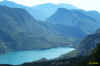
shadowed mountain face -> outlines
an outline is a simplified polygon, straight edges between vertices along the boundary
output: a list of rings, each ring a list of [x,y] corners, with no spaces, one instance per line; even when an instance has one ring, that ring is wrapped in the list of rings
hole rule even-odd
[[[28,7],[21,5],[15,3],[10,1],[5,1],[1,2],[1,5],[4,5],[15,8],[21,8],[25,9],[33,16],[34,16],[35,19],[40,20],[46,20],[50,22],[50,23],[59,24],[67,25],[69,28],[70,26],[78,29],[75,29],[80,31],[80,29],[83,33],[88,34],[95,32],[95,31],[99,26],[100,28],[99,23],[100,14],[99,13],[95,11],[91,11],[87,12],[82,10],[80,10],[77,8],[71,5],[67,4],[61,4],[57,5],[51,4],[49,3],[36,6],[32,7]],[[91,31],[91,27],[93,28]]]
[[[13,50],[27,49],[31,49],[35,47],[34,43],[35,43],[33,39],[36,39],[37,36],[37,40],[39,36],[40,37],[44,36],[45,32],[45,28],[44,30],[43,27],[41,27],[37,22],[36,24],[36,20],[29,14],[24,10],[22,9],[15,8],[11,8],[3,6],[0,6],[0,16],[1,14],[0,19],[0,39],[5,43],[3,44],[7,46],[7,48],[15,49]],[[24,48],[23,46],[24,43]]]
[[[100,50],[100,30],[99,28],[96,32],[96,33],[89,35],[82,40],[81,41],[79,44],[76,44],[76,50],[73,51],[69,53],[63,55],[56,59],[63,59],[68,58],[66,59],[80,56],[89,56],[95,52],[95,48],[98,47],[99,44],[99,48]],[[98,55],[99,55],[99,54],[98,53]],[[100,52],[100,51],[99,51],[99,52]]]
[[[81,41],[79,45],[77,45],[77,49],[79,50],[81,55],[88,55],[92,53],[91,51],[95,48],[96,48],[97,45],[100,41],[100,29],[98,29],[95,34],[89,35],[83,40]]]
[[[4,6],[0,6],[0,47],[1,47],[0,49],[3,50],[3,49],[5,50],[1,52],[15,51],[24,50],[40,49],[51,48],[61,46],[66,46],[70,43],[66,43],[69,42],[68,38],[66,38],[58,33],[57,31],[53,30],[52,25],[43,23],[41,22],[39,22],[32,17],[28,12],[23,9],[17,8],[12,8]]]
[[[10,51],[27,50],[36,49],[40,49],[56,47],[61,46],[66,46],[67,44],[71,44],[76,40],[78,39],[74,38],[71,37],[69,40],[68,34],[66,38],[65,36],[67,35],[63,35],[63,33],[64,31],[64,34],[68,32],[64,30],[64,28],[61,29],[61,31],[59,31],[59,27],[56,26],[56,25],[49,23],[43,22],[45,23],[39,22],[33,18],[34,17],[29,14],[30,13],[35,16],[35,14],[38,15],[36,14],[40,15],[44,13],[43,12],[47,13],[51,12],[49,10],[51,9],[53,13],[54,12],[53,9],[57,9],[58,7],[57,5],[50,4],[46,4],[39,6],[38,6],[31,8],[24,6],[8,1],[4,1],[0,3],[0,5],[3,5],[1,6],[0,7],[0,14],[1,12],[0,21],[0,27],[1,25],[0,32],[0,37],[1,35],[0,40],[1,40],[0,43],[2,48],[0,48],[1,49],[1,53],[4,53]],[[63,7],[63,6],[66,7],[64,4],[61,4],[61,6],[59,4],[59,7]],[[28,12],[23,9],[27,9],[25,10],[32,11],[28,13]],[[41,11],[41,14],[37,14],[40,13],[40,9],[44,11]],[[73,8],[70,4],[68,7],[70,6]],[[60,33],[62,31],[63,31],[61,35],[61,33]],[[8,7],[5,6],[10,6]],[[65,27],[67,28],[66,25]],[[49,7],[50,9],[48,9]],[[37,11],[38,13],[36,13]],[[76,37],[76,35],[74,36]]]
[[[96,28],[97,30],[100,26],[99,27],[99,22],[98,18],[92,18],[95,16],[91,14],[87,15],[89,12],[78,10],[67,10],[63,8],[59,8],[56,13],[49,18],[48,17],[48,21],[54,24],[59,24],[68,26],[75,27],[78,29],[81,29],[84,33],[89,34],[90,34],[96,31]],[[98,14],[100,15],[99,12]],[[94,29],[91,29],[92,28]]]
[[[25,50],[38,49],[49,48],[61,46],[71,46],[72,44],[74,45],[80,42],[80,40],[86,36],[88,34],[94,33],[100,26],[99,25],[99,21],[100,14],[98,12],[94,11],[87,12],[82,10],[78,10],[78,9],[70,5],[66,5],[62,4],[58,5],[50,4],[39,5],[34,7],[28,7],[13,3],[13,2],[8,1],[4,1],[0,3],[0,5],[4,5],[2,6],[0,6],[0,33],[1,47],[4,49],[9,49],[9,51],[16,50]],[[43,19],[45,15],[46,16],[45,18],[49,15],[50,17],[44,22],[43,22],[39,20]],[[39,16],[38,20],[34,19]],[[26,11],[30,11],[29,13]],[[51,14],[53,16],[50,16]],[[6,50],[3,51],[6,52]],[[5,5],[7,6],[4,6]],[[8,6],[10,7],[7,7]],[[32,15],[34,16],[31,16]]]
[[[79,10],[76,8],[70,5],[67,5],[67,6],[63,4],[58,5],[50,4],[46,4],[33,7],[28,7],[16,4],[12,2],[7,1],[3,1],[5,2],[0,3],[1,7],[0,5],[0,52],[1,54],[4,53],[12,51],[32,50],[37,49],[44,49],[49,48],[71,46],[72,48],[72,44],[78,50],[73,51],[67,55],[66,54],[60,58],[59,58],[55,60],[51,60],[49,61],[45,59],[43,59],[39,61],[31,63],[26,63],[18,66],[67,66],[65,65],[70,66],[92,66],[88,64],[88,62],[95,59],[95,61],[98,60],[99,56],[100,48],[100,44],[97,48],[97,45],[100,41],[100,29],[97,28],[100,28],[100,13],[99,13],[95,11],[91,11],[87,12],[88,11]],[[12,66],[10,65],[0,65],[1,66]],[[65,58],[69,56],[72,57],[70,58],[72,59]],[[89,35],[84,39],[83,38],[86,36],[87,35]],[[94,50],[94,52],[93,53],[90,51]],[[39,21],[41,20],[47,20],[45,21]],[[83,40],[80,42],[81,38]],[[93,32],[97,31],[96,32],[96,33]],[[75,58],[71,58],[73,57],[75,57]],[[87,34],[92,34],[90,35]],[[79,43],[81,44],[76,44]],[[95,50],[93,49],[96,48]],[[81,55],[82,57],[79,56]],[[87,55],[89,56],[84,56]],[[4,6],[5,5],[7,6]],[[79,57],[76,57],[77,56]],[[93,59],[90,59],[91,58]],[[81,64],[83,65],[80,65]]]

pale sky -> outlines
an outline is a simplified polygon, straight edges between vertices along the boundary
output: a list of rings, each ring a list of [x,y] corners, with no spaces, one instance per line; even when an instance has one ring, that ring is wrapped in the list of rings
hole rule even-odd
[[[60,3],[71,4],[79,8],[87,10],[96,10],[100,12],[100,0],[11,0],[9,1],[14,1],[14,2],[28,6],[35,6],[41,4],[47,3],[60,4]]]
[[[3,0],[0,0],[1,1]]]

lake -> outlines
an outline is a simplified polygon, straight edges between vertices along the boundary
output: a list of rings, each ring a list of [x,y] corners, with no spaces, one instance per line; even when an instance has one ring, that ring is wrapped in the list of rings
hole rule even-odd
[[[66,47],[68,48],[63,47],[65,48],[60,47],[58,48],[54,48],[42,50],[37,50],[29,51],[25,51],[11,52],[7,53],[3,55],[0,55],[0,64],[10,64],[15,65],[22,64],[26,62],[31,62],[39,60],[43,58],[50,59],[48,60],[56,58],[66,53],[68,53],[72,51],[73,50],[75,49],[72,48],[70,48]]]

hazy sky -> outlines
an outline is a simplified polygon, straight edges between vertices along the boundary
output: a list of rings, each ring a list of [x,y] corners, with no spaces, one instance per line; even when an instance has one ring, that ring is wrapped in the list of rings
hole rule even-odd
[[[1,1],[3,0],[0,0]]]
[[[50,3],[58,4],[61,3],[71,4],[79,8],[87,10],[96,10],[100,12],[100,0],[11,0],[9,1],[13,1],[17,3],[29,6],[34,6],[39,4]]]

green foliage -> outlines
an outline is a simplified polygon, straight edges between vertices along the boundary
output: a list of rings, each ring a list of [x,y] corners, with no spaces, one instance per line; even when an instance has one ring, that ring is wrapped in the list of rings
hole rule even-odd
[[[92,54],[91,57],[90,61],[97,61],[98,62],[99,61],[100,63],[100,42],[98,45],[97,43],[97,48],[94,49]]]

